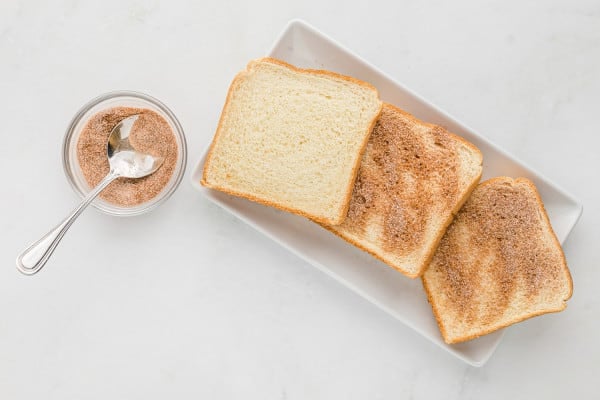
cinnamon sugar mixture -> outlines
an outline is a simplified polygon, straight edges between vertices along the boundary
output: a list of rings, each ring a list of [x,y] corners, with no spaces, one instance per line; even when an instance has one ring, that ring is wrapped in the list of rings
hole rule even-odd
[[[457,156],[459,145],[449,132],[439,126],[424,128],[415,128],[408,122],[407,117],[384,105],[381,115],[374,128],[365,151],[354,187],[347,219],[340,227],[363,237],[367,235],[366,231],[373,216],[383,215],[383,229],[385,240],[379,242],[382,248],[399,256],[411,254],[423,245],[429,220],[441,210],[452,209],[459,199],[458,165]]]
[[[109,164],[107,154],[107,143],[111,131],[120,121],[138,113],[139,117],[133,126],[129,138],[130,143],[134,149],[140,152],[164,158],[164,162],[158,170],[149,176],[137,179],[119,178],[112,182],[100,195],[102,199],[111,203],[122,206],[134,206],[148,201],[157,196],[168,183],[174,171],[178,156],[178,149],[175,135],[167,121],[157,113],[148,109],[128,107],[114,107],[100,112],[92,116],[81,132],[77,145],[77,153],[78,161],[85,179],[90,187],[95,187],[109,172]]]

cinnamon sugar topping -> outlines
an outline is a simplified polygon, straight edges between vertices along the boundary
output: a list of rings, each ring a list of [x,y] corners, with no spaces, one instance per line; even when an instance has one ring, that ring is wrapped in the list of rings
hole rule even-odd
[[[121,120],[139,113],[139,117],[133,126],[129,136],[130,143],[134,149],[140,152],[164,158],[164,162],[158,170],[149,176],[137,179],[119,178],[113,182],[100,194],[101,198],[111,203],[123,206],[134,206],[148,201],[158,195],[168,183],[174,172],[178,156],[178,149],[175,135],[167,121],[157,113],[149,109],[126,107],[114,107],[100,112],[92,116],[82,130],[77,145],[77,156],[80,167],[87,184],[91,187],[95,187],[109,172],[109,164],[107,156],[107,141],[112,130]]]
[[[365,153],[354,189],[347,220],[339,227],[362,235],[374,216],[382,216],[383,225],[382,244],[386,251],[400,255],[409,254],[422,245],[428,218],[439,209],[453,209],[459,195],[457,177],[458,160],[455,154],[457,144],[442,127],[411,124],[410,120],[398,111],[385,105],[382,113],[372,133]]]
[[[533,184],[525,179],[496,178],[482,184],[476,189],[455,218],[442,239],[429,268],[424,275],[424,282],[448,343],[474,337],[541,313],[561,310],[571,291],[571,280],[562,251],[546,218],[542,203]]]

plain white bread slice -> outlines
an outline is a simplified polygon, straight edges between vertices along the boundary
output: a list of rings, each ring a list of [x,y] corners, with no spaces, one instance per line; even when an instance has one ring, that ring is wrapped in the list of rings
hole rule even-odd
[[[245,70],[237,75],[231,85],[218,127],[205,163],[201,184],[206,186],[298,214],[322,223],[334,225],[341,223],[346,215],[359,164],[371,131],[382,108],[376,89],[367,83],[331,72],[300,69],[275,59],[265,58],[250,62]]]

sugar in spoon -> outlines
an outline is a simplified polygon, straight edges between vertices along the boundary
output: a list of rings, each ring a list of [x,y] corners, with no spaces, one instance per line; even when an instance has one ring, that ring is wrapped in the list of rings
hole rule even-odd
[[[110,133],[107,145],[107,155],[110,167],[110,171],[96,187],[85,196],[78,207],[73,210],[69,216],[53,229],[19,255],[16,262],[18,270],[24,274],[29,275],[35,274],[44,266],[67,231],[76,219],[83,211],[111,182],[120,177],[133,178],[142,178],[155,172],[162,164],[164,160],[162,157],[155,157],[151,155],[138,152],[129,144],[129,136],[132,128],[139,115],[134,115],[124,119],[115,126]]]

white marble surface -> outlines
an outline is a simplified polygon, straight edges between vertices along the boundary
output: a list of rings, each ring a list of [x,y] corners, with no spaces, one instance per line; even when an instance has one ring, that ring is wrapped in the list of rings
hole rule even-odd
[[[370,2],[341,6],[306,0],[292,5],[277,1],[219,2],[207,6],[195,1],[61,1],[0,1],[0,114],[2,118],[0,170],[2,184],[0,298],[0,399],[160,399],[164,398],[349,399],[418,399],[595,398],[600,395],[600,302],[597,287],[600,280],[598,163],[600,87],[600,4],[596,1],[482,1]],[[174,110],[187,132],[191,167],[212,136],[230,79],[250,59],[264,54],[290,18],[305,19],[380,68],[497,143],[570,192],[584,204],[584,215],[564,247],[576,287],[566,312],[536,318],[511,328],[492,359],[482,368],[469,367],[213,205],[185,181],[172,199],[149,215],[127,219],[112,218],[89,209],[74,226],[44,271],[35,277],[23,277],[14,269],[14,258],[23,247],[60,219],[77,201],[63,175],[60,151],[65,126],[81,104],[98,94],[115,89],[139,90],[160,98]]]

